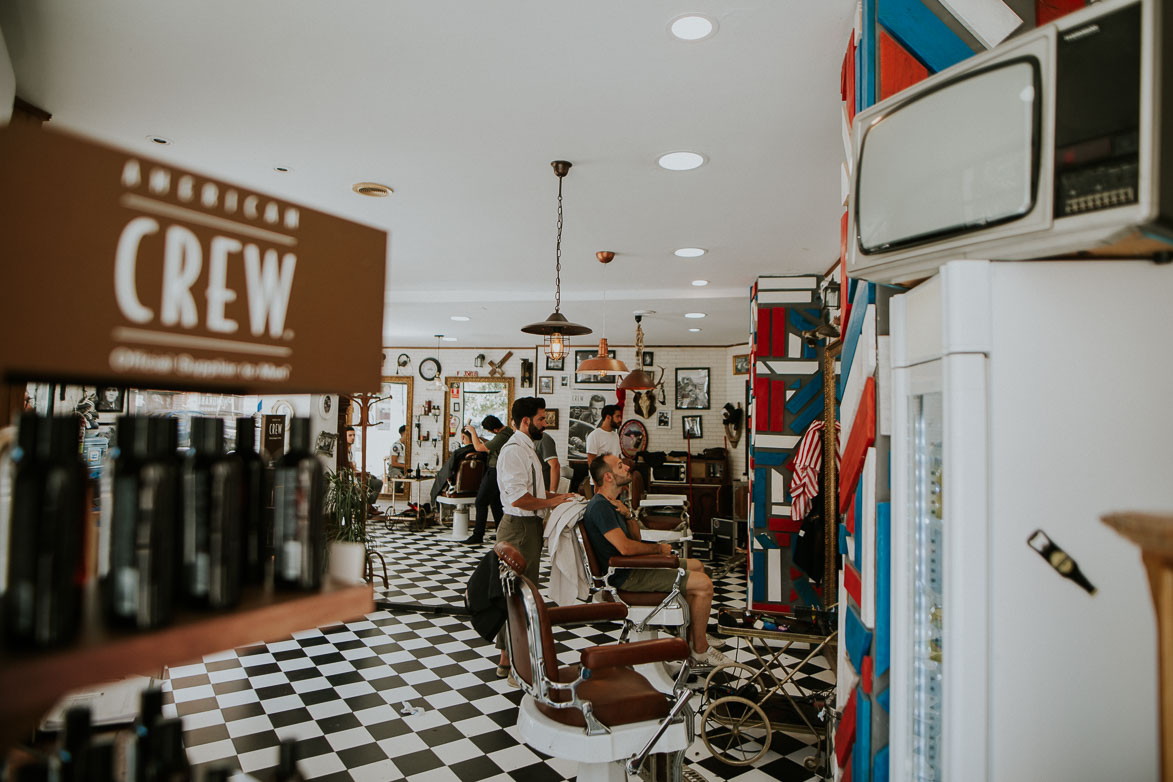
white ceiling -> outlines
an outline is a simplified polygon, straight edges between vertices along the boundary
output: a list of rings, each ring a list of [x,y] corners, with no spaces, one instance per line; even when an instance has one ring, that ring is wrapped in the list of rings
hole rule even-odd
[[[389,231],[385,345],[434,346],[437,332],[457,337],[458,345],[517,346],[535,342],[518,328],[553,311],[556,178],[548,162],[564,158],[574,164],[564,183],[562,311],[570,319],[607,332],[612,342],[631,344],[634,309],[657,310],[644,323],[649,345],[731,345],[747,339],[748,289],[757,275],[825,271],[838,257],[841,159],[839,74],[856,0],[592,0],[414,0],[205,0],[180,3],[155,0],[3,0],[0,23],[16,71],[18,95],[54,115],[51,123]],[[719,22],[715,37],[683,43],[668,34],[669,22],[685,12],[702,12]],[[660,153],[683,149],[699,151],[710,161],[695,172],[668,172],[655,165]],[[370,199],[350,192],[358,181],[377,181],[396,189],[390,198]],[[701,259],[676,259],[672,250],[688,245],[710,250]],[[604,248],[618,254],[606,268],[593,255]],[[703,321],[684,320],[687,310],[709,313]],[[150,143],[150,134],[174,140],[169,147]]]

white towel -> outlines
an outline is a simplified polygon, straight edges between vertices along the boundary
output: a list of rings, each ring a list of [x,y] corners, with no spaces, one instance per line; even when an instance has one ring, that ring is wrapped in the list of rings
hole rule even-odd
[[[554,507],[544,528],[544,535],[551,562],[550,578],[547,591],[550,599],[558,605],[571,605],[588,599],[590,594],[589,585],[573,541],[574,526],[583,516],[587,503],[584,498],[578,497]]]

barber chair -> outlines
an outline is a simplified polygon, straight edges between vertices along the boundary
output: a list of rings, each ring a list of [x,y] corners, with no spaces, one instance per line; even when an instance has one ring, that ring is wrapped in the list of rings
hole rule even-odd
[[[632,640],[641,642],[656,639],[660,630],[687,642],[690,613],[684,594],[686,572],[675,555],[648,555],[612,557],[606,570],[600,565],[587,537],[584,522],[580,520],[575,526],[572,538],[590,588],[592,602],[618,602],[627,608],[620,641]],[[672,589],[667,592],[629,592],[611,585],[611,579],[617,570],[630,568],[675,568],[677,576]],[[662,690],[672,686],[673,677],[663,665],[644,665],[639,672]]]
[[[642,474],[634,471],[631,485],[631,506],[637,513],[637,520],[643,530],[642,539],[652,542],[667,542],[680,548],[681,556],[688,558],[690,544],[693,539],[690,528],[689,505],[686,495],[668,494],[645,494]]]
[[[477,494],[486,469],[487,458],[484,453],[474,452],[465,456],[456,467],[454,474],[450,479],[449,485],[437,500],[438,504],[451,506],[453,510],[453,533],[449,536],[442,536],[441,539],[461,542],[469,537],[469,507],[475,504]]]
[[[623,619],[627,612],[620,603],[601,603],[547,608],[537,587],[524,576],[525,560],[513,545],[502,541],[495,546],[507,602],[509,654],[513,673],[523,693],[518,720],[519,735],[528,746],[552,756],[578,762],[578,780],[585,782],[620,782],[630,775],[638,775],[649,755],[671,753],[668,765],[669,778],[677,782],[682,778],[683,756],[693,739],[693,715],[688,703],[691,693],[685,685],[689,672],[687,643],[677,638],[589,647],[580,651],[579,665],[561,666],[556,656],[552,627]],[[669,694],[660,691],[630,666],[679,660],[684,664]]]

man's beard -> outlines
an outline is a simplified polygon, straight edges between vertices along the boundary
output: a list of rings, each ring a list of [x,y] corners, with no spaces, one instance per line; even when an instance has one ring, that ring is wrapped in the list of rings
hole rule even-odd
[[[531,423],[529,429],[529,435],[533,441],[541,441],[544,430],[533,423]]]
[[[614,482],[617,487],[623,487],[631,484],[633,479],[631,475],[621,476],[617,474],[614,474]]]

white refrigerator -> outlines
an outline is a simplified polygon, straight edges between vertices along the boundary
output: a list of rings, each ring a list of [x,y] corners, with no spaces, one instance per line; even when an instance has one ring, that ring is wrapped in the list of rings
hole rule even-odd
[[[1157,775],[1157,669],[1154,610],[1137,549],[1098,520],[1109,510],[1173,510],[1173,267],[1142,261],[954,262],[944,265],[937,276],[891,300],[892,637],[890,779],[1007,782],[1014,780],[1154,780]],[[1096,593],[1059,573],[1070,568],[1062,554],[1043,547],[1038,531],[1070,557]]]

